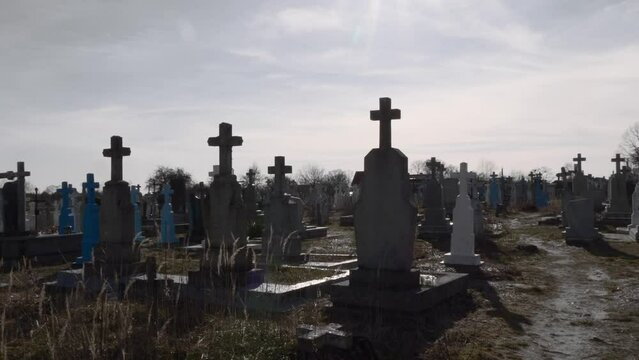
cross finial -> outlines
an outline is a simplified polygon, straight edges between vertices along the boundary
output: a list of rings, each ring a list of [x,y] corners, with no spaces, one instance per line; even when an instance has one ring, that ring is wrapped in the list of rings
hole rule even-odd
[[[122,137],[118,136],[111,136],[110,142],[111,148],[103,150],[103,157],[111,157],[111,182],[118,182],[123,180],[123,163],[122,161],[123,157],[131,155],[131,149],[127,147],[123,147],[122,142]]]
[[[561,172],[556,174],[557,178],[565,182],[567,177],[569,174],[566,170],[566,168],[565,167],[561,167]]]
[[[621,163],[625,161],[626,161],[626,159],[621,157],[621,156],[618,152],[615,157],[611,159],[611,162],[615,162],[616,164],[616,174],[619,174],[621,171]]]
[[[24,178],[29,176],[31,175],[30,171],[25,171],[24,162],[17,162],[17,172],[11,171],[6,172],[0,174],[0,179],[7,178],[5,179],[12,180],[16,178],[17,178],[19,182],[24,182]]]
[[[227,123],[219,123],[219,136],[215,137],[210,137],[208,140],[208,146],[219,146],[219,167],[220,165],[219,176],[232,175],[232,148],[235,146],[241,146],[243,142],[242,136],[232,136],[232,125]]]
[[[292,167],[285,164],[285,156],[276,156],[274,159],[274,166],[268,166],[268,173],[275,175],[274,180],[274,184],[275,192],[279,195],[284,194],[285,176],[287,174],[292,173]]]
[[[489,176],[491,177],[493,181],[499,176],[493,171],[491,175]]]
[[[401,111],[398,109],[391,109],[391,99],[386,97],[379,99],[379,110],[370,110],[370,120],[376,120],[380,121],[380,143],[379,148],[383,149],[387,148],[391,148],[391,120],[397,119],[401,119]]]
[[[575,171],[580,172],[582,171],[582,162],[586,161],[586,158],[582,157],[581,153],[578,153],[577,157],[572,159],[574,160],[573,161],[577,162],[577,164],[575,168]]]
[[[441,169],[441,163],[437,161],[435,157],[431,157],[431,159],[430,160],[426,162],[426,166],[428,167],[431,172],[431,175],[436,177],[437,171]]]
[[[82,183],[82,186],[83,190],[86,190],[87,198],[87,203],[94,203],[95,201],[95,190],[99,188],[99,183],[95,182],[94,178],[94,174],[90,173],[89,172],[86,176],[86,182]]]

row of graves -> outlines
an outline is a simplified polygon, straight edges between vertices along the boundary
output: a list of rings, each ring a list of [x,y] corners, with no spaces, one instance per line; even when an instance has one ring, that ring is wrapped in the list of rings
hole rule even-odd
[[[149,195],[147,205],[137,186],[131,186],[123,180],[123,159],[132,153],[119,136],[111,137],[111,146],[101,154],[111,159],[111,179],[105,183],[98,197],[99,185],[90,173],[83,185],[82,232],[78,231],[69,198],[73,192],[68,183],[60,188],[63,218],[58,234],[30,234],[25,231],[25,213],[24,177],[29,175],[20,165],[17,173],[3,176],[16,178],[17,201],[4,201],[3,216],[5,230],[12,230],[0,240],[4,244],[13,237],[38,240],[37,246],[55,247],[60,253],[72,238],[81,243],[77,267],[58,272],[56,280],[45,284],[47,292],[54,296],[76,292],[94,295],[106,290],[115,301],[126,296],[155,301],[157,297],[169,297],[174,301],[194,301],[207,304],[274,311],[289,311],[305,301],[316,298],[323,292],[329,293],[333,310],[360,310],[370,315],[382,313],[419,313],[467,290],[469,271],[477,269],[482,263],[474,251],[476,235],[481,232],[480,184],[465,163],[460,164],[460,171],[452,176],[456,193],[450,214],[446,209],[441,164],[434,158],[429,163],[430,173],[423,180],[427,186],[420,190],[425,214],[418,218],[416,196],[408,170],[408,158],[391,144],[391,121],[401,117],[400,110],[391,108],[390,98],[381,98],[379,110],[370,111],[370,119],[380,122],[379,147],[372,149],[364,159],[364,167],[354,194],[339,194],[344,209],[352,208],[355,238],[355,257],[349,261],[328,258],[314,259],[312,253],[303,253],[302,244],[309,236],[309,227],[303,223],[304,205],[300,197],[289,194],[286,175],[293,171],[282,156],[277,156],[268,171],[273,177],[273,187],[264,205],[263,230],[260,239],[248,237],[249,228],[258,218],[252,175],[244,189],[232,171],[232,149],[243,144],[243,138],[233,135],[231,124],[220,123],[219,136],[208,139],[208,145],[219,147],[219,167],[210,186],[196,185],[185,203],[186,218],[174,215],[176,191],[168,184],[163,184],[161,206]],[[198,233],[202,238],[198,268],[185,274],[159,272],[156,257],[142,256],[140,242],[144,243],[145,221],[159,217],[159,243],[178,243],[176,232],[181,220],[189,224],[189,234]],[[452,245],[443,262],[456,271],[439,273],[414,268],[414,244],[418,234],[425,236],[450,236]],[[352,345],[352,335],[339,330],[339,324],[326,327],[302,326],[298,332],[300,344],[325,344]],[[326,270],[326,276],[311,280],[285,284],[269,281],[268,273],[284,269]],[[335,199],[320,199],[315,217],[326,216],[321,203],[335,203]],[[4,199],[12,199],[9,190],[3,190]]]
[[[573,160],[575,164],[573,171],[568,171],[564,168],[556,175],[560,178],[561,214],[561,226],[565,229],[564,233],[566,242],[571,245],[586,246],[603,238],[599,231],[601,227],[614,227],[616,232],[628,235],[631,240],[639,240],[637,236],[639,224],[639,195],[637,179],[628,166],[621,166],[625,159],[618,154],[610,160],[616,165],[614,171],[608,180],[584,175],[583,164],[587,159],[579,153]]]

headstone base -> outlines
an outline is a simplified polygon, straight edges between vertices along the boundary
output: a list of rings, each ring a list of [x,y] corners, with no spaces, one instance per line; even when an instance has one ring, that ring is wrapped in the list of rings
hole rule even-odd
[[[639,241],[639,227],[629,227],[629,231],[628,234],[630,238],[636,241]]]
[[[236,288],[243,288],[250,289],[255,288],[264,282],[264,270],[257,268],[245,271],[229,271],[218,273],[213,269],[203,269],[196,271],[190,271],[188,275],[188,285],[200,289],[225,288],[229,289]]]
[[[605,212],[603,218],[602,223],[610,225],[619,226],[625,226],[631,223],[631,213],[625,213]]]
[[[480,256],[476,254],[472,255],[454,255],[450,253],[445,253],[443,263],[446,265],[454,265],[475,266],[479,266],[483,263],[481,260]]]
[[[452,227],[450,224],[437,226],[433,225],[427,225],[421,224],[418,226],[418,230],[419,238],[423,239],[428,238],[445,239],[450,237],[452,233]]]
[[[367,308],[373,310],[380,310],[392,312],[399,312],[416,313],[424,311],[459,293],[466,291],[468,287],[468,275],[455,273],[436,273],[434,274],[422,274],[419,278],[419,286],[413,288],[397,289],[369,286],[358,284],[358,275],[355,276],[355,283],[352,279],[334,284],[327,289],[335,308]],[[390,275],[388,279],[394,276]]]
[[[339,225],[343,227],[347,227],[354,226],[354,217],[355,216],[351,215],[340,216],[340,221]]]
[[[574,231],[570,227],[566,227],[563,232],[565,239],[567,245],[579,246],[592,243],[602,238],[601,234],[597,230],[593,228],[592,232],[588,234],[584,234],[583,232],[579,233]]]

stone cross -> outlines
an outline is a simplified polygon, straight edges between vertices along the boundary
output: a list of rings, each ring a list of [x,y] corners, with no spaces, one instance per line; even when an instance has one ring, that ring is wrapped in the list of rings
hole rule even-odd
[[[18,231],[22,232],[26,231],[26,221],[25,217],[26,207],[25,178],[31,175],[30,171],[25,171],[24,162],[17,162],[17,172],[10,171],[4,173],[0,173],[0,179],[5,179],[12,180],[17,177],[17,195],[18,199],[17,208],[18,220],[17,218]]]
[[[619,174],[621,171],[621,162],[627,161],[626,160],[626,159],[621,157],[619,153],[617,153],[615,158],[612,158],[611,161],[616,163],[616,172],[614,173]]]
[[[435,157],[430,157],[432,158],[428,161],[427,161],[426,165],[429,169],[430,170],[432,175],[436,177],[437,171],[441,169],[441,163],[437,161]]]
[[[122,137],[118,136],[111,136],[110,142],[111,148],[103,150],[103,157],[111,157],[111,182],[119,182],[123,180],[123,157],[132,155],[130,148],[122,146]]]
[[[94,174],[90,173],[86,174],[87,181],[83,183],[82,182],[82,186],[83,190],[86,190],[87,198],[86,202],[90,204],[94,204],[96,199],[95,190],[100,187],[99,183],[95,182],[94,178]]]
[[[214,178],[214,176],[219,174],[219,165],[213,165],[213,169],[212,171],[208,173],[208,175],[210,178]]]
[[[391,120],[397,119],[401,119],[401,111],[398,109],[391,109],[391,98],[379,98],[379,110],[370,110],[370,120],[375,120],[380,121],[380,133],[379,138],[380,142],[379,149],[386,149],[391,148]]]
[[[272,174],[275,175],[274,180],[274,188],[276,194],[280,195],[284,193],[285,175],[292,173],[292,167],[288,165],[285,165],[285,156],[276,156],[274,159],[275,165],[268,167],[268,174]]]
[[[232,125],[227,123],[220,123],[219,128],[219,136],[215,137],[210,137],[208,140],[208,146],[217,146],[220,148],[219,153],[219,176],[232,175],[232,148],[235,146],[241,146],[243,142],[242,136],[232,136]]]
[[[561,170],[561,172],[556,174],[556,175],[561,181],[565,182],[567,177],[569,174],[569,172],[567,172],[565,167],[562,167]]]
[[[495,181],[498,176],[494,171],[493,171],[491,175],[490,176],[493,181]]]
[[[582,171],[582,165],[581,167],[582,162],[586,161],[586,158],[582,157],[581,153],[578,153],[578,156],[575,158],[573,158],[573,161],[577,162],[577,164],[575,170],[575,171],[580,172]]]
[[[463,162],[460,164],[459,181],[459,194],[464,194],[462,195],[468,194],[468,182],[469,178],[467,170],[467,163]]]

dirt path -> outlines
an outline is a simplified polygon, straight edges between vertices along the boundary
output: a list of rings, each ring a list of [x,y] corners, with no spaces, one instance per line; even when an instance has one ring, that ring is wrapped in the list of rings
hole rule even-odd
[[[637,271],[636,255],[617,249],[620,245],[625,250],[639,253],[639,245],[631,242],[621,243],[610,243],[610,250],[604,245],[606,252],[589,251],[583,248],[571,247],[562,242],[547,240],[523,234],[519,239],[519,243],[535,245],[546,253],[545,260],[534,265],[538,271],[545,272],[553,279],[551,295],[543,300],[535,313],[529,315],[531,321],[529,325],[524,325],[524,333],[520,338],[528,345],[521,349],[518,355],[525,359],[636,359],[639,355],[639,342],[636,324],[639,306],[639,279],[626,276]],[[517,227],[517,220],[510,226]]]

